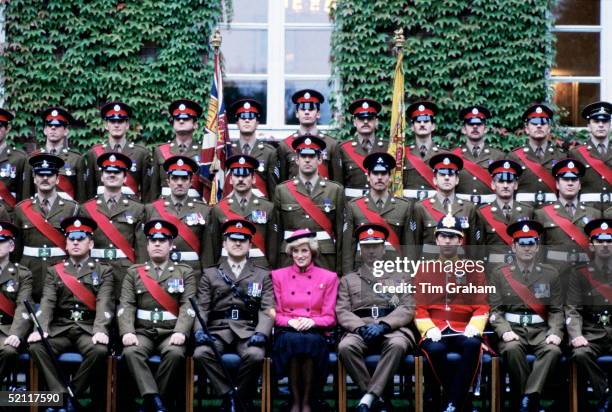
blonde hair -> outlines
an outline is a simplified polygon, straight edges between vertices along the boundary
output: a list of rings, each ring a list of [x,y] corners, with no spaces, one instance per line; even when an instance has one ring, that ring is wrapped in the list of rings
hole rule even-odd
[[[313,259],[318,255],[319,247],[318,242],[316,238],[310,238],[304,237],[291,242],[286,244],[285,252],[287,255],[291,255],[294,248],[296,248],[305,244],[308,244],[312,254]]]

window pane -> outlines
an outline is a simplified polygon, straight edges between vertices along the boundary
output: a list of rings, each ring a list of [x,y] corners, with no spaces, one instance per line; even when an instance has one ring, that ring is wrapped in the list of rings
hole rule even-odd
[[[562,116],[559,120],[559,124],[577,127],[586,125],[586,121],[581,117],[581,110],[588,104],[600,100],[600,84],[591,84],[574,82],[572,83],[554,83],[554,103],[560,108]]]
[[[552,74],[563,76],[598,76],[600,72],[600,33],[556,33],[557,39],[557,50],[555,67]]]
[[[559,0],[559,1],[553,12],[555,19],[555,24],[560,25],[600,25],[600,0]]]
[[[225,66],[225,70],[229,73],[251,74],[256,73],[267,73],[267,30],[243,30],[233,29],[222,31],[222,45],[221,47]]]
[[[242,80],[238,81],[226,80],[224,84],[224,98],[227,109],[236,101],[242,98],[253,98],[257,100],[262,104],[263,112],[260,120],[260,124],[265,124],[267,119],[266,117],[267,111],[266,97],[267,87],[267,81],[244,81]],[[233,122],[232,117],[229,122]]]
[[[298,125],[298,122],[295,116],[295,106],[291,99],[292,96],[296,91],[307,88],[316,90],[323,94],[325,101],[321,106],[321,116],[318,125],[326,125],[330,123],[331,119],[331,113],[329,103],[329,99],[331,92],[331,90],[327,80],[315,81],[303,81],[285,80],[285,123],[289,125]]]
[[[285,71],[289,74],[331,74],[330,59],[330,52],[331,30],[287,30],[285,41]],[[316,47],[311,46],[316,44]]]
[[[332,0],[285,0],[285,13],[286,22],[293,23],[329,23],[329,11]]]
[[[267,21],[268,9],[268,0],[232,0],[233,15],[232,22],[239,23],[262,23]]]

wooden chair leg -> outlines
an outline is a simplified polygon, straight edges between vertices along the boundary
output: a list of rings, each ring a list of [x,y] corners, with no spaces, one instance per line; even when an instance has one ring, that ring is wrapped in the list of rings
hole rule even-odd
[[[269,358],[265,357],[262,364],[262,377],[261,400],[261,412],[269,412],[269,404],[268,406],[269,400],[269,391],[270,381]]]
[[[499,357],[492,357],[491,366],[491,381],[490,385],[491,391],[491,412],[501,412],[501,392],[500,387],[501,383],[500,370],[500,361]]]
[[[346,380],[346,371],[342,361],[338,358],[337,366],[338,372],[337,370],[338,376],[337,375],[338,383],[338,412],[346,412],[347,408],[347,403]]]
[[[194,394],[194,365],[193,358],[189,355],[186,359],[185,374],[185,412],[193,412]]]
[[[415,412],[423,412],[423,392],[424,388],[423,387],[423,356],[415,356]]]
[[[34,392],[39,390],[39,382],[38,369],[34,360],[30,355],[29,367],[30,391]],[[29,407],[30,412],[36,412],[38,409],[38,407],[34,406]]]
[[[116,356],[111,356],[110,359],[112,371],[112,389],[110,401],[110,412],[116,412],[117,410],[118,385],[119,379],[118,360]]]
[[[115,386],[115,375],[116,371],[114,369],[114,360],[113,356],[108,356],[106,364],[106,381],[105,404],[105,412],[113,412],[112,407],[112,400],[116,389]]]
[[[266,387],[266,412],[271,412],[272,410],[272,387],[273,383],[272,378],[272,362],[271,358],[266,358],[267,375],[268,379]]]
[[[570,386],[570,412],[578,412],[578,373],[576,364],[574,361],[570,361],[570,372],[569,376]]]

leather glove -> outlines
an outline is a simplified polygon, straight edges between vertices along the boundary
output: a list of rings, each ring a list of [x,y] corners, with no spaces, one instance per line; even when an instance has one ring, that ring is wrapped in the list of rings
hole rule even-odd
[[[367,324],[356,329],[355,332],[359,334],[365,341],[366,339],[365,334],[366,336]]]
[[[266,344],[267,338],[265,335],[259,332],[256,332],[255,334],[251,336],[248,342],[248,346],[251,346],[262,347]]]
[[[391,330],[390,326],[385,323],[380,322],[382,323],[373,323],[368,325],[367,328],[366,333],[368,338],[371,339],[375,339],[381,337],[385,334],[389,332]]]
[[[208,345],[212,345],[217,340],[212,335],[205,333],[202,329],[195,331],[194,336],[196,346],[200,346],[205,344]]]

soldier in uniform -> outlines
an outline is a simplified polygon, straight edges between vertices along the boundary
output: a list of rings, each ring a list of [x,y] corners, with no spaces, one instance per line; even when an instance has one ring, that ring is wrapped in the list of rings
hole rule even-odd
[[[8,213],[12,213],[15,206],[18,202],[30,195],[30,188],[27,181],[22,177],[27,167],[27,156],[25,152],[12,146],[7,141],[7,136],[10,130],[10,123],[14,117],[12,113],[4,109],[0,108],[0,205],[7,209]]]
[[[119,301],[123,280],[129,267],[146,259],[145,240],[141,228],[145,220],[144,213],[144,207],[141,203],[122,192],[122,188],[131,165],[130,158],[120,153],[108,152],[102,154],[96,159],[97,165],[101,171],[102,192],[82,205],[83,214],[96,220],[98,226],[94,233],[95,248],[91,252],[91,256],[111,266],[113,270],[115,290],[115,299]]]
[[[512,240],[506,233],[507,226],[515,221],[533,218],[534,209],[531,205],[513,200],[518,186],[518,180],[523,171],[521,165],[509,159],[500,159],[489,164],[488,171],[491,177],[491,188],[494,192],[495,200],[487,205],[482,205],[477,211],[477,220],[479,227],[475,236],[485,248],[482,256],[489,263],[488,270],[500,264],[512,262]]]
[[[324,98],[322,94],[315,90],[305,89],[294,93],[292,97],[292,101],[295,105],[296,111],[296,117],[299,122],[299,129],[279,143],[277,150],[277,155],[279,163],[280,182],[296,177],[298,174],[298,167],[296,161],[296,154],[293,148],[293,143],[295,139],[304,135],[315,136],[319,138],[325,142],[325,147],[321,153],[322,161],[319,167],[319,174],[323,177],[331,180],[335,180],[342,176],[342,172],[338,150],[338,143],[334,138],[319,131],[317,127],[317,123],[320,117],[320,105],[324,103]]]
[[[570,279],[565,309],[566,325],[572,350],[572,358],[576,363],[583,378],[588,378],[592,385],[594,394],[599,403],[597,411],[602,412],[612,410],[612,394],[609,389],[611,383],[609,377],[595,361],[599,356],[610,354],[612,350],[612,295],[610,286],[612,282],[612,219],[597,219],[589,222],[584,228],[584,232],[589,238],[590,247],[594,257],[590,263],[576,268]],[[583,386],[580,398],[584,400],[580,410],[586,410],[586,390]],[[586,382],[582,378],[578,382]]]
[[[413,240],[408,243],[416,247],[410,252],[413,257],[420,256],[419,249],[416,245],[422,245],[422,254],[430,257],[437,256],[439,250],[435,241],[435,230],[438,222],[448,213],[456,217],[462,226],[465,239],[464,245],[476,245],[478,242],[476,238],[476,208],[473,203],[456,198],[455,189],[459,181],[458,173],[462,169],[463,163],[459,157],[451,153],[443,152],[435,155],[429,159],[429,171],[433,170],[434,185],[436,189],[436,196],[417,202],[414,206],[413,218],[410,222],[410,226],[413,233]],[[459,253],[464,254],[464,250]]]
[[[151,158],[149,150],[145,146],[127,141],[127,135],[130,125],[129,119],[132,115],[132,110],[127,104],[120,102],[109,102],[101,107],[101,116],[105,122],[105,128],[108,133],[108,140],[103,144],[95,144],[84,156],[86,171],[87,186],[89,191],[88,198],[92,198],[103,191],[103,186],[101,182],[101,172],[97,164],[97,158],[105,152],[116,152],[121,153],[129,157],[132,163],[126,178],[125,184],[122,188],[122,192],[139,199],[149,191],[149,173]]]
[[[587,168],[581,182],[582,186],[581,201],[603,210],[607,207],[612,199],[612,150],[609,137],[612,109],[612,104],[607,102],[596,102],[586,106],[582,112],[582,117],[588,121],[587,128],[589,132],[589,139],[583,144],[570,150],[570,157],[577,159],[584,163]]]
[[[191,158],[199,166],[201,151],[201,146],[193,141],[194,134],[198,127],[198,121],[203,111],[202,107],[196,102],[186,99],[177,99],[170,104],[168,110],[170,116],[168,120],[173,127],[174,137],[173,141],[156,146],[152,152],[151,169],[148,194],[145,198],[152,203],[160,196],[169,197],[171,191],[167,184],[164,163],[171,157],[178,155]],[[198,175],[194,175],[191,180],[191,185],[186,196],[200,199],[202,195],[202,184]]]
[[[539,411],[539,400],[546,381],[555,367],[561,355],[560,343],[563,337],[563,327],[564,321],[562,287],[557,270],[553,266],[537,263],[537,256],[540,246],[540,237],[543,231],[542,225],[536,221],[526,220],[511,224],[507,229],[507,233],[513,240],[512,248],[515,254],[515,262],[501,267],[492,274],[490,283],[497,290],[490,295],[491,314],[490,323],[500,340],[499,348],[510,377],[512,393],[521,396],[518,407],[514,406],[512,410],[518,409],[522,412]],[[531,371],[526,357],[529,352],[537,356]]]
[[[408,350],[415,346],[414,336],[408,326],[414,318],[414,302],[412,296],[406,293],[394,294],[378,291],[375,284],[380,283],[387,286],[397,286],[406,280],[400,273],[387,273],[377,277],[373,271],[375,261],[382,260],[385,254],[385,242],[388,238],[389,232],[386,227],[372,223],[365,223],[355,229],[355,236],[359,241],[362,251],[363,263],[357,271],[345,274],[340,280],[336,309],[338,324],[346,331],[338,346],[339,357],[352,379],[358,386],[363,395],[358,404],[357,411],[363,412],[382,409],[382,405],[389,404],[390,399],[381,399],[384,389],[392,380]],[[380,351],[381,357],[372,376],[368,371],[364,359],[371,351]],[[384,410],[392,410],[387,405]]]
[[[165,220],[151,220],[144,225],[144,232],[147,237],[147,251],[150,260],[130,267],[123,283],[119,308],[117,314],[120,333],[124,347],[123,352],[128,368],[135,381],[139,391],[149,409],[159,412],[176,409],[166,407],[169,403],[175,383],[179,381],[180,371],[185,362],[186,340],[192,328],[195,315],[188,299],[195,296],[196,286],[193,270],[187,265],[169,261],[174,240],[179,232],[175,226]],[[154,376],[147,362],[148,358],[156,353],[160,354],[161,361]]]
[[[181,262],[192,267],[197,281],[203,267],[205,253],[204,242],[204,235],[206,224],[209,224],[210,207],[200,200],[188,197],[188,192],[192,184],[192,180],[197,178],[198,164],[192,158],[184,156],[172,156],[165,161],[163,165],[167,180],[167,186],[170,190],[170,194],[166,195],[152,203],[145,206],[145,220],[162,219],[172,223],[178,228],[178,236],[174,241],[170,259],[175,262]]]
[[[56,156],[48,154],[40,154],[30,157],[29,162],[34,174],[34,181],[37,191],[33,199],[26,199],[17,204],[15,209],[14,223],[21,231],[21,235],[18,239],[15,254],[15,260],[20,262],[32,272],[33,282],[32,296],[35,302],[39,302],[43,290],[44,280],[48,267],[52,266],[61,261],[66,254],[65,250],[66,242],[60,230],[60,224],[64,218],[78,215],[80,209],[79,204],[72,200],[62,198],[58,195],[57,188],[59,170],[63,165],[63,160]]]
[[[29,317],[23,302],[31,299],[32,283],[31,272],[25,267],[17,263],[9,262],[9,256],[15,247],[15,239],[18,234],[19,229],[7,221],[0,221],[0,343],[0,379],[4,379],[9,373],[13,372],[18,358],[20,348],[31,327]]]
[[[244,219],[252,223],[257,229],[250,243],[251,247],[249,256],[257,266],[267,268],[276,267],[278,257],[280,240],[278,229],[279,215],[272,202],[264,198],[260,198],[255,195],[253,186],[256,180],[256,172],[259,164],[257,159],[247,155],[236,155],[227,159],[225,163],[225,170],[229,170],[231,183],[233,190],[229,195],[213,207],[205,237],[204,266],[216,265],[221,257],[226,257],[227,251],[222,247],[223,233],[220,229],[227,220]]]
[[[385,245],[385,260],[393,260],[398,256],[407,256],[407,243],[413,239],[409,224],[412,215],[412,206],[410,201],[393,196],[389,191],[392,170],[396,167],[395,159],[390,154],[383,152],[370,154],[364,159],[362,167],[368,171],[367,176],[370,189],[367,195],[349,201],[345,210],[342,247],[342,263],[343,273],[349,273],[356,269],[361,263],[360,243],[357,242],[354,236],[354,229],[365,223],[376,223],[385,227],[391,235]]]
[[[381,106],[379,102],[371,99],[364,98],[353,101],[349,106],[349,111],[353,117],[353,124],[356,130],[356,133],[353,138],[340,144],[338,151],[342,168],[342,175],[335,179],[338,182],[345,186],[345,195],[347,199],[351,199],[363,196],[367,190],[368,186],[367,171],[363,166],[363,161],[366,156],[373,152],[386,152],[388,148],[388,141],[381,138],[376,139],[376,132],[378,125],[378,115],[381,110]]]
[[[251,241],[257,230],[249,220],[227,220],[221,228],[223,234],[223,246],[227,251],[228,258],[218,265],[206,268],[199,283],[197,293],[200,313],[207,324],[209,334],[205,333],[199,323],[195,324],[194,338],[197,346],[193,356],[195,362],[203,368],[218,394],[224,396],[222,411],[231,412],[238,410],[237,397],[249,408],[265,352],[265,347],[271,333],[273,325],[274,296],[269,271],[254,264],[248,257]],[[235,393],[210,345],[215,345],[220,352],[233,350],[237,352],[241,360],[236,382],[239,393]]]
[[[486,121],[491,118],[491,113],[486,107],[474,105],[462,109],[459,113],[459,117],[463,124],[461,132],[465,137],[465,142],[452,152],[463,159],[463,169],[459,174],[459,183],[457,187],[457,197],[464,200],[471,201],[475,204],[491,203],[495,198],[491,184],[491,177],[488,171],[488,166],[494,161],[504,157],[504,153],[497,149],[490,147],[486,142],[485,136],[487,132]]]
[[[109,335],[109,326],[114,315],[113,278],[110,267],[100,263],[90,257],[90,252],[94,245],[93,234],[97,224],[91,219],[79,216],[65,218],[60,224],[66,238],[66,248],[69,258],[48,268],[38,318],[51,349],[57,356],[66,351],[75,350],[84,356],[72,381],[76,397],[83,394],[91,382],[100,382],[105,372],[105,360],[108,353]],[[40,368],[50,391],[67,394],[68,391],[61,379],[60,373],[54,366],[53,360],[43,345],[38,330],[29,335],[30,352]],[[74,406],[68,398],[67,410],[75,410]],[[91,398],[98,401],[104,398],[98,393]],[[93,393],[97,389],[98,385],[92,385]],[[101,411],[103,405],[99,404],[96,409]]]
[[[435,117],[438,112],[438,108],[434,103],[425,101],[417,101],[409,106],[407,110],[407,116],[410,120],[411,128],[415,139],[414,144],[405,147],[405,159],[403,177],[404,197],[412,199],[422,200],[429,197],[433,197],[436,193],[436,189],[432,172],[428,165],[429,160],[441,150],[433,141],[433,134],[436,129]]]
[[[247,155],[257,159],[259,163],[254,176],[255,180],[253,187],[253,193],[257,196],[270,200],[275,188],[278,183],[280,175],[276,148],[270,144],[259,141],[257,139],[256,133],[262,113],[262,107],[260,102],[254,99],[248,98],[237,100],[231,107],[230,112],[235,119],[236,125],[239,131],[239,138],[237,142],[232,143],[230,151],[230,157],[236,155]],[[230,184],[225,191],[226,194],[231,192]],[[230,179],[226,178],[226,183],[230,183]]]
[[[590,220],[601,217],[601,212],[594,208],[582,205],[578,201],[578,197],[581,187],[581,178],[585,172],[585,167],[580,161],[573,159],[564,159],[556,162],[552,170],[558,192],[558,199],[555,203],[547,205],[535,211],[534,218],[543,225],[542,244],[546,246],[546,251],[545,255],[549,263],[554,264],[561,268],[569,264],[588,261],[588,239],[581,230]],[[564,286],[568,285],[564,281]]]
[[[280,215],[279,234],[286,238],[294,231],[300,229],[309,229],[315,233],[319,244],[319,252],[315,260],[316,265],[337,273],[341,273],[341,243],[342,227],[341,210],[345,207],[344,190],[340,184],[326,179],[319,174],[318,167],[323,161],[321,153],[325,150],[325,141],[313,136],[303,136],[293,140],[293,149],[297,154],[296,163],[300,169],[296,178],[282,183],[276,187],[274,198],[274,204]],[[281,258],[277,264],[280,268],[289,265],[293,260],[283,252],[287,247],[284,241],[281,247]]]
[[[59,172],[58,181],[58,195],[63,198],[79,201],[83,201],[87,199],[87,191],[84,178],[85,172],[84,162],[80,153],[68,146],[69,126],[74,123],[74,119],[70,113],[59,107],[51,107],[40,113],[44,124],[43,133],[45,137],[45,141],[44,146],[30,155],[44,153],[48,153],[59,157],[65,162]],[[27,180],[29,186],[33,189],[31,169],[26,167],[27,175],[23,178]]]
[[[546,105],[539,102],[528,107],[523,114],[524,130],[528,139],[525,145],[516,148],[509,154],[509,158],[522,164],[525,168],[520,180],[516,200],[539,205],[556,200],[555,191],[556,191],[554,179],[550,176],[550,172],[555,162],[567,156],[551,141],[551,124],[553,120],[553,111]]]
[[[444,401],[441,410],[447,412],[462,410],[470,388],[475,382],[481,356],[482,336],[489,314],[486,294],[480,290],[486,283],[484,268],[474,265],[470,268],[466,265],[462,269],[454,263],[461,263],[458,256],[459,247],[466,239],[461,221],[449,213],[437,223],[434,236],[440,251],[436,260],[422,261],[425,265],[418,269],[413,278],[421,284],[416,287],[416,301],[415,324],[421,336],[420,346],[428,360],[434,376],[444,390]],[[450,371],[447,364],[447,355],[450,351],[462,354],[457,366]],[[452,292],[451,287],[475,288],[473,292]],[[423,285],[433,285],[440,288],[442,292],[432,289],[423,289]]]

